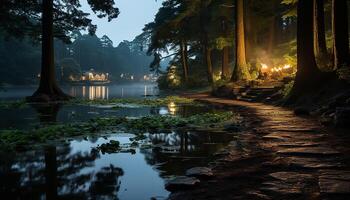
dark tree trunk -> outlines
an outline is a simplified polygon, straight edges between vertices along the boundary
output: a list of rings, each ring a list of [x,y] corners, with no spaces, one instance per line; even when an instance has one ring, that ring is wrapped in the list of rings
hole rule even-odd
[[[245,39],[246,43],[246,56],[248,60],[256,59],[255,53],[255,49],[254,48],[256,45],[257,39],[256,41],[257,35],[256,30],[253,26],[253,20],[254,22],[253,16],[249,10],[250,4],[255,3],[250,0],[251,1],[246,1],[247,3],[245,7],[245,17],[246,21],[245,25],[246,35]]]
[[[324,0],[314,0],[314,47],[316,59],[318,60],[320,65],[322,65],[322,67],[326,66],[329,61],[328,56],[327,48],[326,45],[325,28],[324,7]]]
[[[313,1],[307,0],[298,0],[297,36],[297,69],[298,69],[295,80],[295,83],[292,90],[290,100],[292,101],[296,99],[300,95],[308,92],[318,87],[320,83],[321,77],[321,72],[318,68],[316,64],[314,49],[313,30]]]
[[[187,46],[186,42],[183,40],[182,39],[180,46],[181,55],[181,59],[183,70],[183,76],[186,83],[188,82],[188,60],[187,62],[188,57]]]
[[[334,43],[334,60],[335,66],[333,66],[337,69],[340,68],[344,66],[348,67],[349,61],[349,48],[348,27],[348,19],[347,0],[333,0],[332,3],[332,20]]]
[[[205,27],[209,19],[208,18],[207,8],[203,0],[201,0],[200,21],[200,27],[201,35],[200,33],[201,41],[201,46],[203,55],[203,64],[204,62],[207,66],[207,75],[208,83],[211,84],[213,83],[213,73],[211,55],[211,48],[209,45],[209,40],[208,33]]]
[[[57,199],[57,189],[58,185],[57,174],[57,162],[56,147],[50,146],[45,149],[45,167],[46,193],[46,199],[49,200],[53,200]]]
[[[230,69],[229,62],[230,62],[229,57],[230,52],[229,51],[230,47],[229,46],[225,46],[222,51],[222,73],[221,77],[222,79],[226,79],[229,78]],[[221,27],[223,36],[226,38],[228,38],[229,37],[227,21],[225,18],[222,18],[221,23]]]
[[[212,50],[208,47],[206,45],[205,50],[205,54],[207,69],[208,82],[211,84],[213,83],[213,70],[212,63],[211,54]]]
[[[229,78],[230,72],[230,63],[229,65],[230,60],[229,58],[230,54],[229,50],[230,48],[231,47],[227,46],[223,48],[222,53],[222,77],[220,78],[225,79]]]
[[[244,14],[244,0],[237,0],[235,1],[236,5],[235,4],[236,12],[236,33],[235,37],[236,43],[235,41],[236,57],[235,66],[232,74],[231,81],[236,82],[234,81],[248,80],[250,79],[250,75],[248,69],[246,59],[245,39],[245,35]]]
[[[48,102],[52,101],[67,100],[70,98],[68,95],[64,94],[62,90],[58,86],[55,75],[54,54],[54,46],[53,23],[53,0],[43,0],[42,9],[43,7],[42,20],[42,51],[41,72],[39,88],[37,90],[32,96],[27,99],[30,101]]]

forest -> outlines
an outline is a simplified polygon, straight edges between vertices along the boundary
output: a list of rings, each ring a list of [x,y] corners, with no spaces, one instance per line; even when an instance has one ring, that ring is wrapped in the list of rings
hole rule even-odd
[[[71,38],[72,42],[67,44],[59,40],[55,40],[54,50],[55,52],[55,65],[58,76],[58,80],[68,80],[68,75],[79,76],[83,71],[87,71],[92,68],[97,71],[107,72],[111,74],[113,79],[118,80],[120,74],[125,73],[133,74],[136,76],[142,76],[149,73],[149,66],[153,58],[147,55],[145,51],[141,51],[140,46],[138,41],[123,41],[116,47],[113,46],[113,42],[106,35],[100,38],[95,35],[83,35],[78,32],[73,32]],[[2,83],[19,85],[28,84],[34,84],[38,81],[37,76],[40,72],[40,68],[41,46],[36,42],[27,38],[23,40],[10,39],[9,41],[2,39],[0,46],[2,67],[0,73]],[[58,73],[60,68],[64,68],[66,76],[62,77]],[[20,60],[15,58],[21,57]]]
[[[350,199],[350,162],[349,151],[350,103],[349,10],[348,0],[106,0],[1,0],[0,7],[0,195],[2,199],[73,199],[172,200],[281,199],[292,200],[299,199],[331,200]],[[118,38],[119,44],[114,42],[118,33],[126,31],[133,39]],[[132,19],[122,14],[129,12],[136,16]],[[136,33],[131,27],[141,22]],[[147,13],[155,17],[150,20],[146,17]],[[107,25],[96,19],[109,21]],[[128,24],[123,27],[118,20]]]

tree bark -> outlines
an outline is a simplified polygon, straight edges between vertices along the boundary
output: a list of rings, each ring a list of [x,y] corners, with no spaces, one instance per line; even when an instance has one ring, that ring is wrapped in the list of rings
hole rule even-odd
[[[188,60],[187,62],[188,57],[187,46],[186,42],[183,40],[182,39],[180,46],[181,55],[181,59],[183,70],[183,76],[186,83],[188,82]]]
[[[222,51],[222,72],[221,77],[222,79],[226,79],[229,78],[230,69],[229,62],[230,62],[229,57],[229,51],[230,47],[229,46],[225,46]],[[222,33],[225,38],[228,38],[229,36],[227,24],[227,21],[224,17],[221,21],[221,25]]]
[[[348,27],[348,18],[347,1],[345,0],[333,0],[332,3],[332,26],[334,42],[334,59],[335,69],[338,69],[345,66],[348,67],[349,61],[349,48]]]
[[[220,78],[225,79],[229,78],[230,72],[230,68],[229,70],[230,66],[229,64],[230,60],[229,57],[230,53],[229,51],[230,47],[227,46],[223,48],[222,53],[222,77]]]
[[[41,73],[39,87],[35,93],[27,99],[30,101],[48,102],[53,101],[64,100],[68,100],[70,97],[64,93],[58,86],[55,75],[54,54],[54,45],[53,22],[53,0],[43,0],[42,6],[43,10],[42,17],[42,48]]]
[[[320,61],[320,64],[324,66],[327,64],[328,60],[328,55],[326,43],[325,30],[324,6],[324,0],[314,0],[314,47],[315,55],[316,59]]]
[[[211,84],[213,83],[213,70],[212,63],[211,54],[212,50],[207,46],[205,48],[205,54],[207,69],[208,82]]]
[[[314,50],[313,29],[313,1],[307,0],[299,0],[298,3],[297,13],[298,11],[297,26],[297,68],[298,70],[296,75],[295,82],[291,94],[291,98],[294,99],[299,95],[306,92],[310,91],[315,88],[320,84],[321,76],[321,72],[318,68],[316,63]]]
[[[249,80],[250,79],[250,75],[248,69],[247,63],[246,60],[245,39],[244,12],[244,0],[236,0],[236,30],[236,34],[235,38],[236,42],[235,46],[236,52],[236,57],[235,66],[232,74],[231,81]]]

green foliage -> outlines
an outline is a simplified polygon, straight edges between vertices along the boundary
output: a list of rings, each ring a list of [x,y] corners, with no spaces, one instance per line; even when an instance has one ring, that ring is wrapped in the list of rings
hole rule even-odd
[[[238,116],[231,112],[212,112],[204,114],[194,115],[189,117],[169,116],[148,116],[136,119],[133,119],[121,117],[97,118],[87,122],[64,124],[54,124],[28,130],[0,130],[0,144],[5,144],[11,147],[19,147],[23,146],[28,147],[42,144],[49,141],[53,141],[61,139],[67,139],[73,137],[89,135],[94,134],[98,134],[106,130],[117,128],[136,133],[142,133],[146,131],[154,131],[194,127],[209,127],[218,126],[226,121],[233,121],[238,124],[240,119]],[[136,141],[145,136],[140,135],[132,140]],[[112,143],[113,147],[117,147],[116,143]]]
[[[10,109],[17,108],[15,109],[26,108],[28,106],[27,102],[24,100],[19,100],[15,101],[0,101],[0,109]]]
[[[12,37],[16,38],[28,36],[37,40],[40,40],[41,30],[40,32],[41,24],[41,20],[42,6],[40,1],[34,0],[29,0],[25,1],[19,0],[2,0],[0,7],[0,19],[1,29],[6,32],[8,37]],[[55,37],[61,39],[66,42],[70,42],[69,34],[73,31],[78,30],[88,30],[92,35],[96,30],[96,25],[92,25],[92,20],[88,19],[89,14],[82,11],[80,1],[75,0],[71,1],[63,0],[49,0],[53,1],[54,9],[54,27]],[[87,0],[91,8],[100,18],[107,17],[109,21],[119,16],[119,10],[115,6],[114,0]]]
[[[279,93],[285,98],[289,96],[290,92],[291,92],[294,85],[294,81],[293,81],[289,82],[290,83],[284,85],[283,89],[281,89]]]
[[[281,4],[287,5],[291,7],[284,13],[283,18],[286,19],[292,17],[296,17],[297,15],[297,6],[298,0],[282,0]]]
[[[193,115],[189,117],[169,116],[151,116],[143,117],[138,119],[130,120],[126,123],[126,127],[130,130],[133,130],[138,132],[155,131],[160,131],[174,129],[178,128],[193,127],[203,127],[201,128],[207,127],[218,126],[220,124],[229,120],[233,120],[238,123],[238,116],[233,114],[232,112],[211,112],[209,113],[200,114],[196,115]]]
[[[87,71],[93,68],[98,72],[109,72],[111,79],[119,79],[121,73],[128,73],[137,76],[142,76],[149,73],[148,65],[152,60],[152,56],[148,56],[145,51],[141,51],[138,41],[123,41],[116,48],[107,36],[99,38],[95,35],[83,35],[76,31],[70,35],[75,38],[71,44],[66,44],[59,40],[55,40],[55,57],[56,75],[58,79],[66,81],[69,80],[69,75],[79,79],[82,71]],[[3,33],[0,32],[0,53],[2,56],[0,60],[0,80],[5,83],[12,84],[20,84],[37,83],[38,79],[36,75],[40,73],[41,47],[37,44],[30,38],[26,38],[22,40],[11,39],[6,40]]]
[[[122,98],[102,99],[89,100],[87,99],[74,99],[69,102],[71,104],[95,105],[104,105],[119,104],[117,105],[124,104],[129,104],[143,106],[150,106],[154,107],[161,106],[165,106],[171,103],[173,103],[179,105],[185,105],[183,104],[191,105],[189,104],[194,105],[199,104],[192,99],[187,98],[178,96],[166,96],[168,97],[160,98],[150,98],[138,99],[132,98],[128,99],[126,98]]]

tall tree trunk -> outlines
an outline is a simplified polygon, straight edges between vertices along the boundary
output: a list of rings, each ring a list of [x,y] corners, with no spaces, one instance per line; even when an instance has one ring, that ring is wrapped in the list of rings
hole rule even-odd
[[[316,64],[314,49],[313,30],[313,1],[307,0],[299,0],[298,3],[297,13],[298,11],[297,26],[297,69],[298,69],[295,80],[295,83],[292,90],[290,100],[294,101],[300,94],[309,92],[320,84],[321,76],[321,72],[318,68]]]
[[[340,68],[349,64],[349,48],[348,27],[348,19],[347,0],[333,0],[332,3],[332,25],[334,41],[334,59],[335,67],[336,69]]]
[[[224,46],[222,52],[222,73],[221,78],[223,79],[227,79],[229,76],[230,70],[229,61],[230,63],[229,56],[229,51],[230,47],[228,46]],[[228,38],[229,37],[227,21],[225,18],[222,18],[221,23],[221,27],[223,36],[226,38]]]
[[[206,27],[207,24],[209,19],[208,18],[208,12],[207,7],[205,4],[204,0],[201,0],[200,4],[201,8],[200,13],[200,26],[201,36],[200,34],[201,40],[201,44],[203,56],[203,64],[204,62],[207,66],[207,75],[208,83],[211,84],[213,83],[213,73],[211,55],[211,48],[209,45],[209,38],[208,33],[205,27]]]
[[[254,49],[256,42],[256,29],[253,28],[253,21],[254,21],[252,13],[249,9],[251,3],[253,3],[252,0],[248,0],[246,5],[245,8],[245,27],[246,33],[245,37],[246,45],[246,58],[249,60],[256,59],[255,56],[255,49]]]
[[[181,54],[181,59],[183,70],[183,76],[186,83],[188,82],[188,63],[187,58],[188,60],[187,46],[186,42],[183,40],[181,40],[180,48]]]
[[[236,58],[234,70],[232,74],[231,81],[249,80],[250,76],[246,60],[245,40],[244,13],[244,0],[236,0],[236,34],[235,38],[236,42],[235,46],[236,50]]]
[[[230,63],[229,65],[230,60],[229,58],[230,54],[229,50],[230,48],[231,47],[227,46],[223,48],[222,53],[222,77],[220,78],[225,79],[229,78],[230,72]]]
[[[324,0],[314,0],[314,47],[316,59],[320,62],[320,64],[324,66],[327,65],[328,59],[328,54],[326,45],[325,28],[324,7]]]
[[[213,83],[213,70],[212,63],[211,54],[212,50],[207,45],[205,48],[205,54],[207,69],[208,82],[211,84]]]
[[[53,23],[53,0],[43,0],[42,6],[43,10],[42,17],[42,49],[41,72],[39,88],[37,90],[32,96],[27,99],[30,101],[43,101],[45,102],[61,100],[68,100],[69,96],[63,93],[61,89],[58,86],[55,76],[54,53],[54,46]]]

